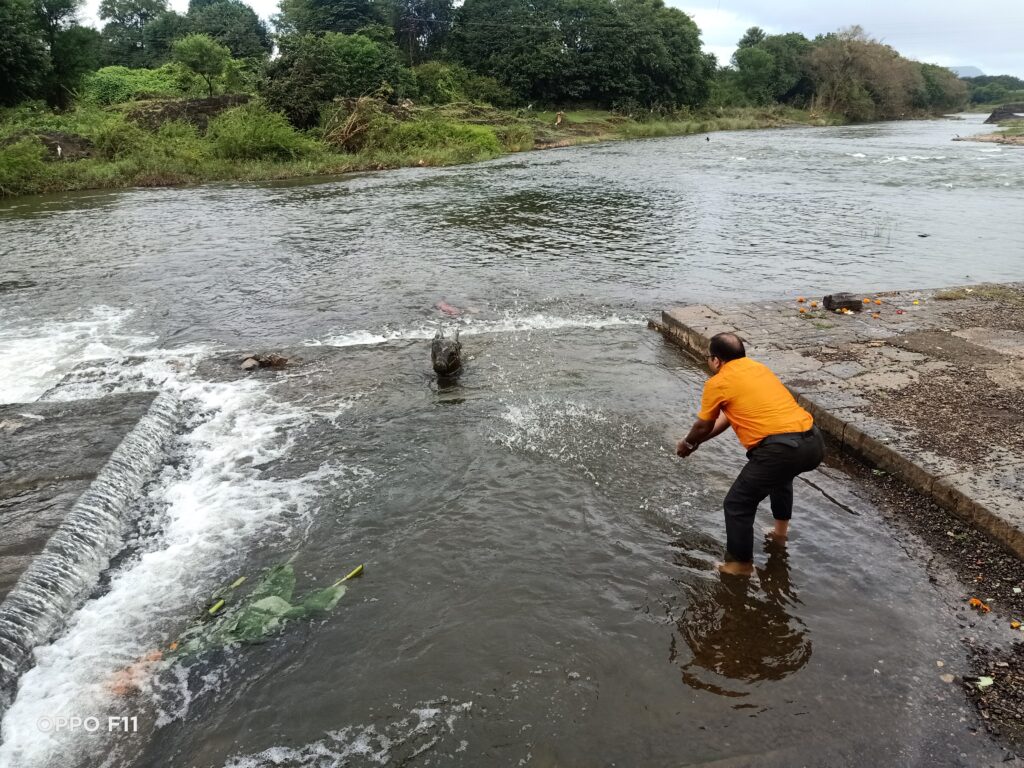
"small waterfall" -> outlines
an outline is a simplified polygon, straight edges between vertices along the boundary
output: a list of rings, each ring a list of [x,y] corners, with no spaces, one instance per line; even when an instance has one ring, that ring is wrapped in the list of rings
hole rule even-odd
[[[150,408],[115,450],[92,484],[80,497],[39,555],[35,558],[0,606],[0,714],[11,703],[18,677],[30,663],[31,654],[35,647],[52,639],[60,630],[67,617],[85,598],[122,544],[123,535],[131,519],[131,509],[142,488],[163,458],[165,446],[178,422],[179,404],[176,394],[164,392],[156,398]]]

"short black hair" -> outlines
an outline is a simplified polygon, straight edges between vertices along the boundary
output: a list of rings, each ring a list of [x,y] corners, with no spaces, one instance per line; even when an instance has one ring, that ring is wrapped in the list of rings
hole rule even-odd
[[[742,358],[746,356],[745,348],[742,341],[736,334],[725,332],[717,334],[710,339],[709,350],[709,356],[718,358],[724,363],[735,359]]]

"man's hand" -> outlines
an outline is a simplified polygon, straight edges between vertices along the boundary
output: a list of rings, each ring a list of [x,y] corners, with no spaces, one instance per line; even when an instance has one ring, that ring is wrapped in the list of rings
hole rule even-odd
[[[694,452],[698,446],[690,444],[684,439],[682,439],[677,442],[676,449],[676,454],[680,457],[685,458]]]

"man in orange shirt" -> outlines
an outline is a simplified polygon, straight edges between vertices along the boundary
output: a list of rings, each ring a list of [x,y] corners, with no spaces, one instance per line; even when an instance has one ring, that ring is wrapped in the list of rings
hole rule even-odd
[[[708,361],[713,374],[704,387],[700,413],[688,435],[677,443],[677,455],[687,457],[702,443],[722,433],[731,426],[746,449],[748,461],[733,484],[724,501],[729,560],[718,567],[723,574],[750,575],[753,571],[753,528],[758,504],[769,496],[775,524],[770,536],[782,542],[787,536],[793,501],[793,479],[798,475],[816,468],[824,457],[824,442],[809,413],[800,407],[779,379],[765,365],[747,358],[742,340],[733,333],[721,333],[711,338]]]

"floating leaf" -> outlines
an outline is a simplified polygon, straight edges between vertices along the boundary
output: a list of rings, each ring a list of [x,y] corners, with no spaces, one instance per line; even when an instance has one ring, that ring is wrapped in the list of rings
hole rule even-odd
[[[994,681],[992,677],[986,676],[982,676],[978,678],[976,685],[977,684],[978,689],[982,690],[993,685]]]

